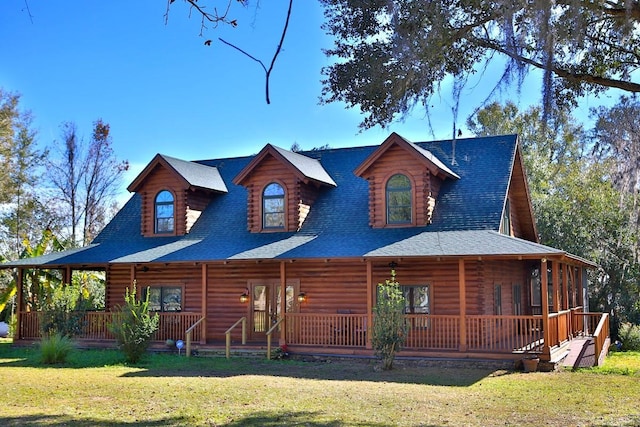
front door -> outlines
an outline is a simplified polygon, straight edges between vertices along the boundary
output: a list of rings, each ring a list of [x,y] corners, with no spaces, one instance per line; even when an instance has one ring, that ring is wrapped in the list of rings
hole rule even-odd
[[[266,333],[278,320],[285,312],[292,312],[295,308],[294,303],[295,285],[287,285],[286,289],[285,310],[283,310],[280,283],[272,282],[255,283],[251,285],[251,306],[252,312],[250,318],[250,323],[249,328],[251,340],[266,340]],[[278,334],[274,338],[278,339]]]

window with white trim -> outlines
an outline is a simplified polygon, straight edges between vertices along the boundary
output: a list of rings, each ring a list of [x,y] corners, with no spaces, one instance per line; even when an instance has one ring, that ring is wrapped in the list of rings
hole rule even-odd
[[[285,192],[283,188],[280,184],[274,182],[266,186],[263,192],[263,229],[284,229],[285,225]]]
[[[163,190],[156,195],[154,206],[155,204],[155,233],[159,234],[166,233],[171,233],[174,231],[175,211],[173,194],[167,190]]]

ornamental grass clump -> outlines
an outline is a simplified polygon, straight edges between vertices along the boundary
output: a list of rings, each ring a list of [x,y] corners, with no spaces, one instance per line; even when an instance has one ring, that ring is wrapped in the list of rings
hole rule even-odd
[[[372,344],[377,356],[382,360],[382,370],[392,370],[396,352],[400,351],[401,347],[406,339],[406,325],[404,313],[405,303],[405,299],[399,284],[396,280],[395,270],[391,270],[391,280],[387,279],[384,284],[378,284],[376,305],[374,307],[374,321],[372,339]]]
[[[73,351],[73,342],[69,337],[60,333],[56,333],[43,337],[40,342],[39,347],[42,363],[47,364],[61,364],[65,363],[68,356]]]
[[[108,324],[109,331],[115,336],[118,346],[124,354],[127,362],[135,364],[139,361],[146,352],[148,348],[154,333],[157,331],[159,323],[159,317],[156,312],[153,316],[149,312],[149,292],[146,292],[146,296],[144,300],[137,301],[136,296],[136,287],[134,283],[131,293],[127,287],[125,297],[125,304],[122,306],[118,306],[112,322]]]

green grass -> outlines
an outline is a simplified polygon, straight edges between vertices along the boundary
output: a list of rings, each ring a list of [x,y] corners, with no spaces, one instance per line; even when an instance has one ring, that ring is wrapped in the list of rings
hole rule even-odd
[[[392,372],[377,372],[369,362],[305,362],[290,360],[270,361],[259,359],[187,358],[173,354],[152,354],[135,366],[125,365],[123,356],[114,351],[75,351],[70,354],[65,365],[47,366],[40,364],[37,348],[21,349],[12,348],[9,343],[0,343],[0,371],[5,382],[0,392],[3,405],[0,415],[0,425],[65,426],[195,425],[208,426],[485,426],[635,426],[640,424],[640,353],[614,353],[602,369],[531,374],[475,369],[450,369],[409,366],[398,363]],[[620,374],[625,366],[630,368]]]

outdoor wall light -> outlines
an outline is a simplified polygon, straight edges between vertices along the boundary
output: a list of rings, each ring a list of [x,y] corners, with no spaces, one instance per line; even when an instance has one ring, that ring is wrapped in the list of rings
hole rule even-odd
[[[245,303],[249,301],[250,298],[248,289],[246,289],[240,296],[240,301],[241,303]]]
[[[298,301],[299,302],[301,303],[306,301],[307,299],[306,293],[304,292],[300,292],[297,297]]]

